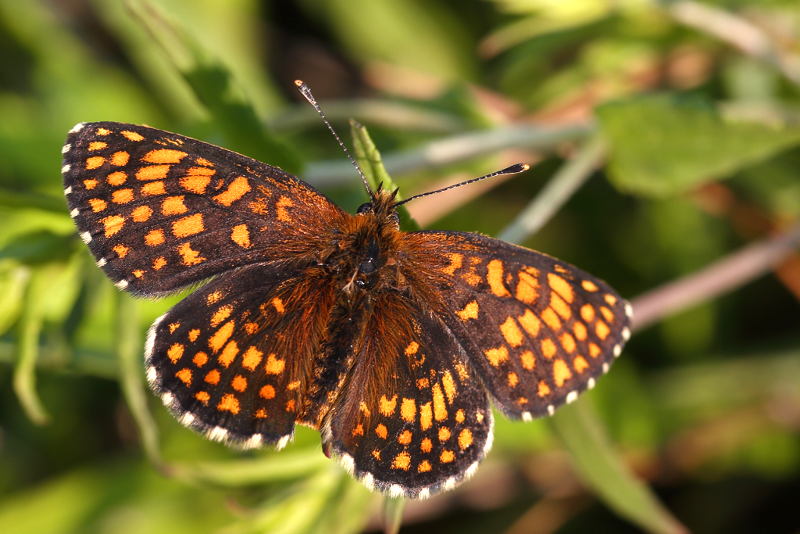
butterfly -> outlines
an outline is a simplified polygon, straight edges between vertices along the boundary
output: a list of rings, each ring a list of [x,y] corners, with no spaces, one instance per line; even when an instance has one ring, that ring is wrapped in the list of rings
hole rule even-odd
[[[324,454],[332,456],[367,487],[396,497],[423,498],[450,489],[473,473],[492,445],[493,418],[490,401],[509,418],[526,420],[551,415],[558,406],[572,401],[605,373],[629,337],[630,305],[602,280],[550,256],[475,233],[448,231],[400,231],[394,193],[379,188],[353,215],[342,210],[312,186],[277,168],[202,141],[149,127],[113,122],[78,123],[70,132],[63,150],[64,193],[79,235],[114,286],[138,296],[158,297],[207,281],[153,323],[145,343],[146,377],[151,387],[180,422],[214,440],[243,448],[287,445],[297,423],[320,430]]]

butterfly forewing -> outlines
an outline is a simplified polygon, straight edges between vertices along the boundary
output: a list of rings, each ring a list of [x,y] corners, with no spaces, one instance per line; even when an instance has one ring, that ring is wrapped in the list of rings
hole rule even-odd
[[[432,278],[440,280],[445,308],[442,317],[469,356],[469,361],[501,408],[509,416],[526,419],[552,414],[557,406],[575,399],[580,392],[594,386],[596,379],[607,371],[630,334],[629,325],[630,305],[604,282],[566,263],[546,255],[480,235],[454,232],[417,232],[406,234],[408,246],[426,257],[428,269],[434,271]]]
[[[81,237],[87,243],[98,263],[118,287],[146,295],[163,294],[238,266],[256,262],[275,261],[318,248],[315,225],[322,218],[335,222],[345,214],[309,185],[276,168],[227,150],[183,136],[143,126],[110,122],[80,123],[69,134],[64,150],[63,172],[66,198]]]
[[[353,474],[367,485],[395,496],[422,497],[450,488],[474,471],[491,446],[492,418],[487,396],[478,379],[465,362],[463,351],[442,322],[427,310],[417,309],[397,296],[387,295],[377,299],[376,308],[390,313],[374,314],[368,322],[364,337],[356,348],[354,364],[336,402],[326,418],[323,434],[325,444]]]

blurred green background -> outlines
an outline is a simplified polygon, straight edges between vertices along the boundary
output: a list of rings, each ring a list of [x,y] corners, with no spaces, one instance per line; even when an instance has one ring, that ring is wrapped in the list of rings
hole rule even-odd
[[[180,298],[137,301],[118,293],[96,267],[74,230],[61,193],[60,150],[67,132],[76,122],[102,120],[145,123],[219,144],[301,175],[351,212],[365,199],[358,178],[312,110],[296,93],[292,80],[304,78],[348,142],[348,117],[366,124],[396,182],[406,196],[528,160],[533,172],[484,182],[408,204],[420,226],[502,235],[580,266],[606,280],[651,313],[607,378],[551,422],[512,423],[498,415],[494,449],[473,479],[449,494],[405,505],[402,532],[682,532],[800,532],[800,259],[796,247],[772,269],[760,266],[719,295],[707,284],[693,287],[693,305],[671,309],[650,290],[699,271],[753,243],[797,229],[800,204],[800,6],[796,0],[679,2],[636,0],[299,0],[278,2],[189,0],[0,0],[0,530],[4,533],[215,533],[380,531],[383,499],[366,491],[321,454],[318,434],[301,428],[287,450],[235,453],[181,428],[143,386],[141,351],[146,327]],[[544,202],[555,214],[532,236],[518,214],[550,184],[562,200]]]

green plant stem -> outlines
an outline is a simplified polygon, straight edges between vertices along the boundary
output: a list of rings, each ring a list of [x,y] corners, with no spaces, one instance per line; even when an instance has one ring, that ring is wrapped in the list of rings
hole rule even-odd
[[[126,401],[139,430],[146,455],[156,465],[162,464],[158,443],[158,430],[148,406],[142,371],[142,352],[141,333],[139,327],[137,303],[126,294],[119,292],[116,296],[116,316],[115,321],[117,348],[117,354],[120,367],[119,378]]]
[[[498,238],[511,242],[520,242],[536,232],[551,218],[555,215],[558,211],[592,174],[603,161],[605,154],[605,144],[601,136],[597,135],[587,141],[574,157],[564,164],[543,189],[513,221],[499,234]]]
[[[43,425],[49,421],[49,417],[36,391],[36,367],[39,354],[39,341],[43,320],[43,307],[50,280],[50,270],[42,268],[33,271],[28,283],[22,315],[19,322],[19,334],[18,353],[13,375],[13,388],[27,416],[37,425]]]
[[[382,510],[384,534],[397,534],[400,530],[402,524],[403,512],[407,501],[401,497],[397,498],[385,497]]]
[[[562,143],[583,139],[592,133],[595,128],[593,124],[586,122],[577,122],[554,127],[525,124],[500,127],[489,130],[461,134],[435,141],[414,149],[390,154],[383,156],[383,163],[391,175],[439,167],[511,148],[522,148],[534,150],[550,150]],[[349,183],[353,176],[352,168],[347,161],[336,160],[309,163],[303,176],[309,181],[321,186]]]

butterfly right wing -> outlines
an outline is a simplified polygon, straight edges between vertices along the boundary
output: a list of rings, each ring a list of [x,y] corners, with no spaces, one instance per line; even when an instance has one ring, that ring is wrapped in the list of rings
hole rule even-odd
[[[330,227],[336,227],[346,214],[308,184],[278,169],[237,153],[184,136],[148,127],[112,122],[80,123],[71,130],[63,150],[63,172],[66,199],[80,236],[87,244],[101,268],[118,287],[140,295],[153,296],[168,293],[233,268],[252,263],[274,261],[312,254],[322,246],[319,225],[322,220]]]
[[[181,301],[153,324],[148,334],[146,349],[146,374],[152,388],[181,423],[202,433],[211,439],[249,448],[266,443],[282,446],[290,439],[304,402],[303,396],[312,380],[314,359],[320,349],[335,298],[335,288],[326,275],[313,267],[293,271],[268,265],[250,265],[222,275]]]

